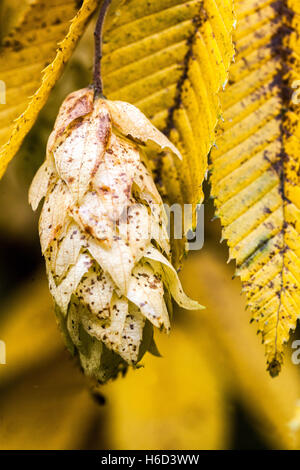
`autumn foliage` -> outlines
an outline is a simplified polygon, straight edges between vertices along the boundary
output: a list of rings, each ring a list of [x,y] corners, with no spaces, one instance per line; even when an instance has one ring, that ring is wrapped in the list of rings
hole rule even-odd
[[[6,237],[18,223],[11,207],[29,215],[25,194],[29,185],[16,176],[18,167],[28,161],[30,178],[41,164],[30,190],[30,201],[34,209],[45,198],[40,220],[40,239],[58,322],[70,351],[76,356],[86,375],[103,383],[133,365],[127,377],[105,386],[116,407],[108,411],[112,430],[109,445],[116,448],[144,447],[145,439],[135,431],[142,425],[152,448],[199,446],[217,448],[228,447],[228,396],[233,394],[254,418],[263,418],[260,428],[270,446],[287,448],[298,447],[300,381],[289,343],[298,337],[297,323],[300,309],[300,163],[300,105],[296,88],[300,82],[300,8],[298,0],[112,0],[104,25],[101,69],[104,91],[99,97],[90,74],[93,57],[92,39],[96,13],[101,2],[94,0],[28,0],[21,6],[5,0],[0,8],[0,81],[4,84],[5,104],[0,104],[0,201],[0,227]],[[14,408],[5,387],[22,378],[47,365],[62,385],[65,363],[56,371],[48,365],[64,353],[49,314],[52,310],[43,279],[26,295],[16,280],[17,304],[8,306],[9,318],[1,327],[13,352],[12,367],[3,372],[3,392],[9,411]],[[193,206],[193,216],[187,228],[196,228],[196,206],[202,203],[215,222],[205,219],[205,242],[203,250],[186,258],[189,243],[164,236],[167,224],[162,203]],[[90,378],[81,382],[74,373],[79,401],[92,416],[93,406],[83,391]],[[133,205],[139,208],[125,223],[127,238],[122,238],[116,219]],[[48,445],[72,448],[85,445],[68,439],[68,430]],[[158,227],[157,236],[139,239],[139,229],[150,222]],[[66,422],[73,426],[71,418],[77,402],[65,397]],[[2,433],[7,449],[19,440],[31,447],[25,435],[14,438]],[[146,354],[144,371],[135,367],[147,350],[158,356],[162,348],[163,359]],[[14,326],[18,343],[28,351],[28,368],[14,340]],[[50,333],[34,326],[46,316]],[[184,422],[191,406],[199,419]],[[14,192],[11,180],[16,178],[23,197]],[[178,426],[171,419],[178,412],[185,424]],[[37,228],[28,215],[31,240]],[[78,424],[87,423],[89,416],[78,413]],[[227,252],[236,272],[224,265]],[[144,383],[143,399],[133,392]],[[155,329],[171,330],[170,340]],[[171,302],[173,297],[180,306],[197,312],[186,312]],[[126,433],[128,421],[131,425],[132,441]],[[169,399],[168,386],[173,390],[173,402]],[[238,294],[240,289],[245,296],[245,304]],[[161,403],[168,403],[161,414]],[[121,201],[117,209],[113,198]],[[200,303],[208,308],[200,312]],[[255,327],[263,344],[255,336]],[[178,271],[184,271],[179,282]]]

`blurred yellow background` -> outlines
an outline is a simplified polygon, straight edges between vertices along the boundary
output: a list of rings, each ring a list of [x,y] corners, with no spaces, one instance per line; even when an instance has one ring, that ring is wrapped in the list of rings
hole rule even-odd
[[[38,241],[37,216],[32,213],[27,202],[27,193],[31,178],[44,157],[45,145],[60,103],[68,92],[86,85],[90,80],[91,34],[90,28],[83,38],[77,51],[20,152],[0,184],[0,340],[5,341],[7,350],[7,365],[0,365],[0,449],[209,449],[272,448],[276,449],[299,448],[300,411],[296,406],[300,395],[300,369],[291,363],[291,351],[287,352],[283,371],[277,379],[271,379],[265,369],[264,350],[249,320],[238,279],[232,280],[234,266],[226,264],[227,251],[224,244],[220,245],[220,228],[217,221],[211,222],[212,204],[209,200],[205,205],[205,247],[198,253],[191,253],[185,263],[181,276],[186,292],[206,306],[206,310],[199,312],[175,311],[171,336],[155,335],[162,359],[147,354],[143,360],[144,367],[137,370],[130,370],[126,377],[102,387],[100,392],[104,398],[94,393],[63,345],[63,341],[57,328]]]

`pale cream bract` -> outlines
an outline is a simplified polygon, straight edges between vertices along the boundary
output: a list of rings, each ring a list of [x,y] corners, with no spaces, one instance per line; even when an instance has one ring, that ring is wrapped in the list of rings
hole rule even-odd
[[[142,145],[151,142],[161,150],[167,149],[180,157],[178,150],[138,109],[127,103],[94,98],[92,89],[87,88],[70,94],[62,105],[53,130],[48,142],[46,160],[37,173],[31,186],[29,197],[32,208],[36,209],[41,199],[45,197],[39,224],[42,251],[45,257],[51,293],[55,300],[62,330],[71,349],[79,353],[80,361],[85,373],[102,382],[115,375],[129,364],[135,366],[146,350],[155,351],[153,343],[153,326],[169,333],[170,321],[166,300],[172,295],[177,303],[188,309],[198,309],[202,307],[183,293],[177,274],[169,260],[170,250],[167,232],[167,220],[162,201],[153,180]]]

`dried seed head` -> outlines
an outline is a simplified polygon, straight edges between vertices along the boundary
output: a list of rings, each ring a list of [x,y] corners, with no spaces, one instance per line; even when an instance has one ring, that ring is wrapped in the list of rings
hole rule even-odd
[[[41,245],[46,262],[50,290],[55,300],[57,314],[70,349],[78,351],[81,364],[86,374],[94,377],[102,383],[114,376],[128,364],[135,365],[146,350],[155,350],[153,343],[153,326],[168,332],[170,328],[169,315],[165,300],[170,294],[182,306],[188,309],[200,309],[199,304],[189,299],[183,292],[176,272],[169,261],[169,241],[166,228],[166,216],[161,198],[153,181],[142,146],[151,143],[162,149],[167,149],[180,157],[178,150],[138,109],[128,103],[98,99],[93,102],[93,90],[87,88],[69,95],[62,105],[53,130],[48,142],[46,160],[37,173],[31,186],[29,197],[32,208],[36,209],[41,199],[45,197],[39,225]]]

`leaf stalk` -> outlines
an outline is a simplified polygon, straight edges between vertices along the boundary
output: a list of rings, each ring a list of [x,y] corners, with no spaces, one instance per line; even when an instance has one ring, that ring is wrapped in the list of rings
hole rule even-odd
[[[103,31],[103,27],[106,15],[111,2],[111,0],[103,0],[99,13],[95,28],[94,35],[94,51],[95,49],[94,58],[93,85],[95,98],[103,95],[103,85],[101,67],[102,53]]]

